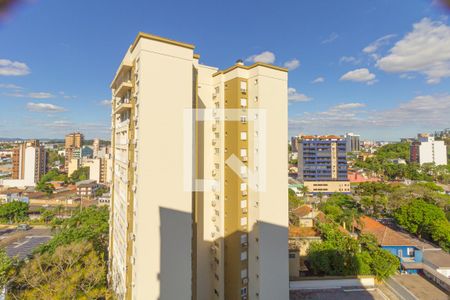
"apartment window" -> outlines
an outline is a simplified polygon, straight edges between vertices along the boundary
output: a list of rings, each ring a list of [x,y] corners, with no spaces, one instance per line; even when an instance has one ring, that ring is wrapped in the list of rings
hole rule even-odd
[[[245,166],[240,166],[240,173],[242,174],[246,174],[247,172],[247,166],[243,165]]]
[[[240,103],[241,103],[241,107],[246,107],[247,105],[247,99],[243,98],[241,98]]]
[[[259,98],[258,100],[258,96],[255,96],[254,101],[257,102],[258,102]]]
[[[241,208],[246,208],[247,206],[247,201],[245,200],[241,200]]]
[[[241,183],[240,189],[242,190],[240,191],[246,191],[247,189],[247,184],[245,183]]]
[[[247,83],[246,81],[242,81],[241,80],[240,85],[241,92],[245,93],[247,90]]]
[[[243,226],[247,225],[247,218],[246,217],[242,217],[240,221],[241,226]]]
[[[241,123],[245,124],[246,122],[247,124],[247,116],[242,116],[240,117]]]
[[[242,271],[241,269],[241,279],[247,278],[247,269],[243,269]]]
[[[220,90],[220,87],[215,87],[215,93],[218,94]]]
[[[241,261],[247,260],[247,251],[242,251],[244,252],[241,252],[240,259],[241,257]]]
[[[241,150],[240,148],[240,153],[241,157],[246,157],[247,155],[247,149],[242,148]]]
[[[414,256],[414,248],[407,248],[407,255],[410,256]]]
[[[244,132],[244,131],[240,133],[241,140],[245,141],[246,139],[247,141],[247,132]]]
[[[258,83],[258,79],[255,79],[254,82],[255,85],[259,84]]]
[[[242,244],[247,243],[247,235],[246,234],[242,234],[240,238],[240,243]]]
[[[243,287],[242,289],[241,287],[241,296],[247,296],[247,287]]]

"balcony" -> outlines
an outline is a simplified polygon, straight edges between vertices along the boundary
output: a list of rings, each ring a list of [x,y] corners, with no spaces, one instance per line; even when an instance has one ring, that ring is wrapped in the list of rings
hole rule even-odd
[[[117,104],[114,112],[115,114],[119,114],[127,110],[130,110],[132,108],[132,104],[130,103],[128,99],[127,100],[120,102]]]
[[[119,67],[116,73],[116,75],[111,84],[111,88],[116,82],[117,81],[123,79],[124,75],[129,73],[132,68],[132,62],[128,60],[124,60]]]
[[[127,80],[129,81],[123,81],[115,91],[115,96],[118,97],[119,97],[125,94],[125,92],[130,91],[132,87],[132,85],[131,81]]]

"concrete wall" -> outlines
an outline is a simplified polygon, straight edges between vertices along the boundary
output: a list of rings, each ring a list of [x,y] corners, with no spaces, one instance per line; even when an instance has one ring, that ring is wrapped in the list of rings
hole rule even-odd
[[[315,289],[327,289],[334,288],[351,287],[355,287],[370,288],[375,286],[375,281],[374,277],[368,277],[353,278],[337,279],[331,279],[323,278],[315,280],[292,281],[289,283],[290,287],[290,290]]]

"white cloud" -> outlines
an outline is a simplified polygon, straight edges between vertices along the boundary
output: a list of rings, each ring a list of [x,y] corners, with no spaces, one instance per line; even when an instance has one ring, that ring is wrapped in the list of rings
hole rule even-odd
[[[6,96],[22,98],[44,99],[53,98],[56,96],[52,94],[47,92],[32,92],[28,93],[16,92],[14,93],[9,93],[5,94]]]
[[[369,54],[374,53],[381,47],[388,44],[392,38],[393,38],[397,35],[393,34],[388,34],[390,35],[386,35],[378,39],[367,46],[363,49],[363,52]]]
[[[301,93],[298,93],[296,89],[294,88],[288,88],[288,100],[291,102],[306,102],[311,100],[312,98]]]
[[[59,93],[61,96],[62,97],[65,99],[72,99],[77,98],[77,96],[67,95],[65,92],[61,91]]]
[[[265,51],[261,53],[249,56],[246,60],[247,61],[256,63],[257,62],[267,63],[270,64],[274,63],[275,59],[275,54],[269,51]]]
[[[110,99],[107,99],[99,101],[99,104],[103,106],[111,106],[111,101]]]
[[[331,43],[335,41],[339,36],[337,33],[333,32],[334,33],[331,33],[328,37],[321,41],[323,42],[320,43],[324,44]]]
[[[442,22],[438,21],[433,21],[424,17],[421,21],[413,25],[413,30],[407,34],[390,49],[388,54],[378,60],[376,66],[384,71],[393,73],[416,72],[426,75],[428,83],[433,84],[439,83],[442,78],[450,77],[450,27]]]
[[[365,107],[366,105],[367,104],[356,102],[353,102],[349,103],[345,103],[337,105],[331,108],[334,110],[352,109]]]
[[[410,128],[411,124],[425,128],[443,128],[448,127],[448,117],[450,114],[450,94],[435,94],[418,96],[408,101],[399,103],[396,107],[384,110],[369,110],[365,108],[366,104],[358,102],[345,103],[336,105],[331,107],[326,111],[310,113],[306,112],[294,118],[290,118],[289,123],[290,130],[297,132],[318,132],[325,133],[350,130],[354,131],[373,130],[379,130],[383,128],[402,128],[406,129]]]
[[[48,103],[37,103],[29,102],[28,104],[27,102],[26,108],[30,111],[34,112],[53,113],[62,112],[66,111],[66,109],[62,107],[58,106]]]
[[[12,84],[0,83],[0,88],[9,89],[14,89],[18,90],[23,88],[14,84]]]
[[[311,82],[315,84],[318,83],[323,83],[325,80],[325,78],[321,76],[316,78]]]
[[[0,75],[7,76],[22,76],[26,75],[30,73],[30,70],[28,66],[24,63],[16,61],[12,61],[7,59],[0,59]]]
[[[356,57],[352,56],[342,56],[339,60],[340,63],[348,63],[356,65],[360,63],[361,61],[361,59],[357,59]]]
[[[361,69],[356,69],[348,72],[341,76],[340,81],[345,81],[366,82],[367,84],[371,84],[375,83],[375,81],[376,75],[372,73],[366,68],[359,68]]]
[[[297,69],[300,65],[300,61],[297,59],[293,59],[289,61],[287,61],[284,63],[284,67],[290,70],[292,70]]]

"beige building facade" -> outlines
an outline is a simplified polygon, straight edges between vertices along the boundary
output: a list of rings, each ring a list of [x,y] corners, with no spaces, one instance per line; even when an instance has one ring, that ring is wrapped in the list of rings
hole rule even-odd
[[[223,71],[201,64],[191,45],[147,34],[140,33],[126,54],[111,85],[113,94],[112,109],[112,183],[109,278],[116,294],[123,299],[288,299],[288,230],[287,175],[285,169],[287,162],[287,69],[259,63],[247,67],[240,62]],[[183,141],[183,147],[173,147],[173,140]]]

